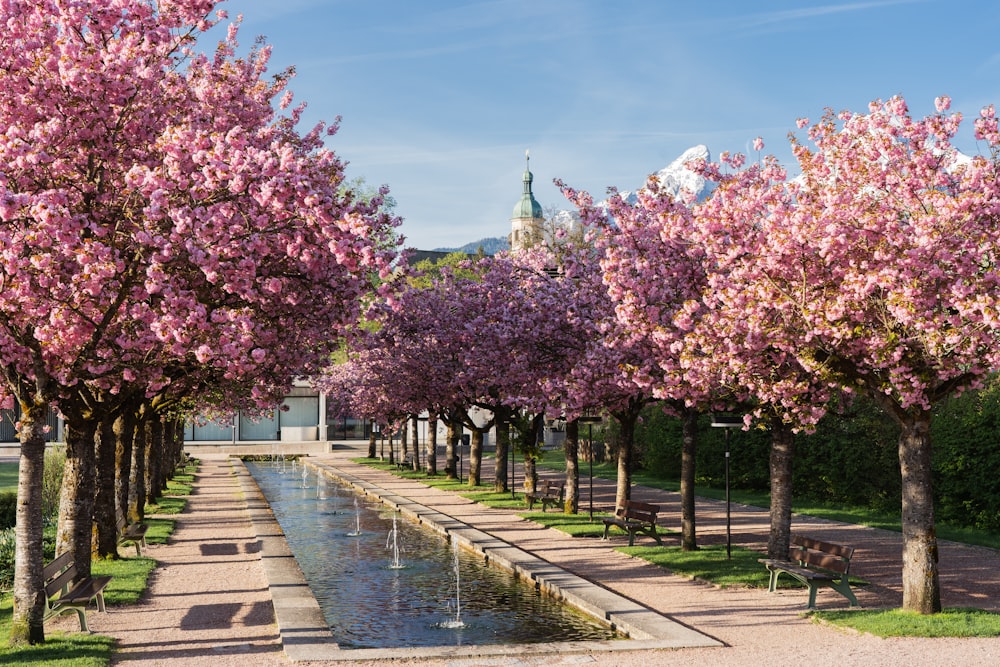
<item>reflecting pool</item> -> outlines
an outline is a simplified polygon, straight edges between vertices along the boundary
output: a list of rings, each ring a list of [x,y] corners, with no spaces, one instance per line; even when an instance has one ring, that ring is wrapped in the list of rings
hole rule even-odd
[[[247,462],[247,466],[270,505],[291,549],[331,628],[335,640],[344,648],[381,648],[606,640],[620,637],[614,631],[573,610],[506,571],[485,565],[481,556],[455,546],[445,537],[403,518],[385,505],[353,491],[350,487],[302,465],[286,462]]]

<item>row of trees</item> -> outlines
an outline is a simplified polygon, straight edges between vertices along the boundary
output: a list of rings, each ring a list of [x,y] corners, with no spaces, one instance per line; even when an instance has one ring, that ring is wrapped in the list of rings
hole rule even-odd
[[[904,608],[929,613],[941,610],[932,492],[930,425],[933,405],[976,385],[1000,362],[998,270],[998,129],[992,106],[975,121],[975,135],[991,154],[966,158],[951,145],[963,119],[940,97],[934,115],[914,119],[902,98],[873,102],[865,114],[829,112],[808,130],[808,144],[790,137],[801,174],[793,179],[772,155],[748,164],[745,155],[723,154],[719,163],[697,160],[688,167],[717,184],[707,197],[668,192],[654,179],[631,201],[612,190],[604,203],[563,186],[591,231],[590,244],[549,244],[513,255],[484,259],[403,284],[370,313],[374,325],[352,339],[348,364],[328,374],[329,389],[345,388],[341,398],[351,411],[389,424],[421,411],[472,427],[470,408],[487,408],[497,429],[497,475],[506,468],[508,422],[536,425],[541,414],[567,418],[570,489],[575,489],[575,418],[600,409],[616,417],[625,444],[619,452],[618,501],[629,496],[634,423],[643,406],[655,399],[683,421],[682,487],[684,547],[696,548],[693,491],[697,414],[713,410],[739,409],[747,425],[770,431],[771,529],[769,552],[782,557],[788,548],[794,432],[812,429],[832,405],[849,405],[853,396],[866,395],[897,423],[902,495]],[[478,482],[474,443],[471,483]],[[569,493],[568,510],[575,510],[575,493]]]
[[[99,516],[98,553],[112,556],[115,515],[141,513],[142,495],[131,503],[115,491],[176,459],[176,423],[188,414],[274,406],[294,379],[326,364],[378,278],[388,276],[396,256],[395,220],[382,209],[384,192],[365,198],[344,185],[344,163],[323,145],[338,125],[299,129],[303,106],[290,107],[289,70],[265,78],[271,49],[259,41],[244,57],[237,54],[238,21],[232,24],[212,55],[196,52],[197,40],[225,17],[213,0],[99,0],[91,2],[16,0],[0,7],[0,245],[0,392],[8,407],[19,409],[20,459],[12,642],[43,641],[41,486],[47,413],[54,407],[66,418],[66,465],[56,548],[72,551],[80,576],[89,575],[94,519]]]

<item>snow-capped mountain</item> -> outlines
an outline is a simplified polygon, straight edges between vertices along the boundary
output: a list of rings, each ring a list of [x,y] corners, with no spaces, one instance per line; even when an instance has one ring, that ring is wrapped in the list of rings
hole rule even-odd
[[[708,196],[714,189],[716,184],[688,169],[686,164],[694,160],[703,159],[707,161],[711,161],[711,155],[707,147],[703,145],[698,145],[688,149],[666,167],[654,174],[664,192],[677,196],[686,191],[695,193],[699,200]],[[644,190],[646,186],[645,182],[637,191],[621,192],[622,197],[631,203],[636,201],[636,192]]]

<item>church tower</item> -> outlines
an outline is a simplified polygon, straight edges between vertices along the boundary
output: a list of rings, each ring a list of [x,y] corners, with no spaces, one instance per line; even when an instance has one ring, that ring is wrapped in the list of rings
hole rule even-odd
[[[533,176],[530,170],[530,156],[526,150],[526,169],[523,176],[523,192],[520,201],[515,205],[511,221],[512,229],[510,239],[510,250],[516,250],[536,244],[542,237],[544,219],[542,208],[532,193],[532,186]]]

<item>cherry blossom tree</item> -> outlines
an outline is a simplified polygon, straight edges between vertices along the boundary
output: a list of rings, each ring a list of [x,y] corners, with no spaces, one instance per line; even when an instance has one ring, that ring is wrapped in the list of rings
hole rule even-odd
[[[702,249],[690,240],[693,196],[682,200],[662,190],[654,177],[631,203],[612,189],[606,202],[595,206],[589,194],[563,186],[564,193],[579,207],[582,220],[596,232],[596,259],[578,264],[587,268],[579,282],[581,296],[589,305],[580,325],[593,329],[583,362],[575,366],[566,398],[576,402],[577,411],[586,404],[606,407],[622,425],[623,441],[619,454],[617,504],[630,497],[632,457],[631,437],[641,408],[656,398],[669,411],[683,418],[684,428],[681,489],[682,499],[682,545],[687,549],[697,549],[694,508],[694,474],[697,412],[710,400],[709,382],[683,365],[683,343],[691,323],[697,320],[705,279]]]
[[[872,102],[867,114],[829,112],[808,130],[813,149],[793,138],[792,146],[803,175],[789,182],[776,176],[732,196],[706,226],[704,233],[729,240],[728,248],[715,254],[724,278],[712,291],[728,312],[737,313],[750,338],[764,340],[821,380],[869,396],[900,424],[899,456],[903,490],[902,504],[904,609],[933,614],[941,608],[932,494],[930,425],[932,407],[945,397],[977,385],[1000,361],[998,305],[998,164],[995,157],[964,158],[951,144],[962,122],[961,114],[948,114],[948,98],[937,99],[937,112],[922,119],[912,118],[904,99]],[[976,123],[976,136],[995,152],[1000,138],[993,107],[987,107]],[[807,412],[816,408],[789,400],[787,409]]]
[[[307,373],[330,357],[339,330],[356,319],[360,300],[378,275],[387,275],[394,252],[393,219],[379,211],[381,196],[363,200],[342,189],[343,164],[323,143],[337,125],[298,131],[302,106],[289,110],[288,71],[264,80],[270,49],[260,44],[246,58],[237,58],[236,23],[211,57],[192,51],[197,36],[215,24],[211,0],[102,0],[84,3],[26,0],[3,4],[0,14],[5,29],[0,38],[0,321],[0,364],[7,389],[23,409],[13,641],[42,642],[41,523],[36,496],[40,487],[44,416],[50,404],[59,404],[75,433],[93,433],[88,393],[120,394],[124,384],[139,382],[151,396],[177,380],[176,372],[206,367],[223,383],[244,383],[243,401],[264,402],[272,396],[274,376],[290,382],[293,371]],[[93,440],[84,437],[71,443],[67,466],[78,496],[70,501],[74,554],[82,573],[88,571],[92,500]]]

